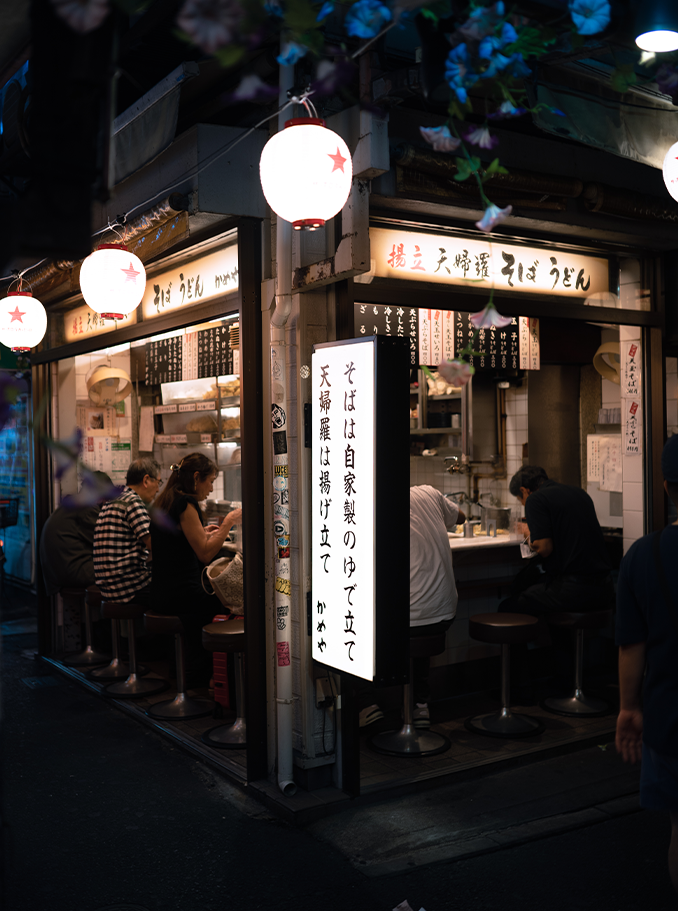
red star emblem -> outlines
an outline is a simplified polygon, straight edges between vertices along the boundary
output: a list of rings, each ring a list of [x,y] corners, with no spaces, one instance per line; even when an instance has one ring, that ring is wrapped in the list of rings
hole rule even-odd
[[[14,322],[16,320],[23,324],[22,317],[26,312],[20,312],[17,304],[15,311],[8,311],[12,318],[11,322]]]
[[[133,268],[132,262],[131,261],[128,269],[122,269],[126,276],[126,283],[130,281],[134,283],[136,282],[136,278],[140,273]]]
[[[337,150],[336,154],[332,154],[328,153],[328,157],[330,157],[333,161],[334,165],[332,169],[332,173],[336,170],[341,170],[344,174],[344,165],[347,159],[342,157],[337,146]]]

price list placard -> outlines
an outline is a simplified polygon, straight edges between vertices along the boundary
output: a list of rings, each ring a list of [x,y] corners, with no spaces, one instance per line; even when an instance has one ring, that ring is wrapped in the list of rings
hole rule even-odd
[[[182,380],[182,336],[177,336],[147,343],[145,354],[145,381],[148,385],[173,382]]]
[[[223,375],[229,375],[233,373],[233,354],[229,345],[229,333],[228,326],[215,326],[209,329],[202,330],[197,333],[197,372],[198,378],[205,378]]]
[[[354,337],[373,335],[395,335],[407,337],[410,343],[411,366],[425,365],[436,368],[443,359],[451,359],[473,341],[473,348],[482,354],[471,358],[471,362],[477,371],[504,369],[539,369],[539,358],[530,357],[531,336],[529,323],[533,322],[538,337],[538,320],[531,321],[524,317],[513,317],[510,325],[504,328],[494,327],[479,330],[474,340],[476,330],[470,320],[473,314],[461,311],[444,311],[431,309],[391,307],[387,305],[354,304]]]

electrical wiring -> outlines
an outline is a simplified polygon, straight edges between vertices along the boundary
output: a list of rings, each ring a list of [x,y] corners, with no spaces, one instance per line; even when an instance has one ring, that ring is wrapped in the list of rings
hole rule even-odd
[[[173,190],[182,185],[186,181],[198,176],[256,130],[291,106],[297,104],[302,104],[313,118],[318,116],[315,107],[309,99],[312,92],[308,89],[301,94],[293,96],[283,105],[273,112],[214,152],[203,162],[201,166],[184,173],[180,180],[119,216],[118,222],[114,224],[109,221],[107,225],[92,234],[93,239],[114,229],[118,226],[123,226],[128,219],[136,212],[149,206],[166,196]],[[49,259],[44,258],[17,273],[13,272],[9,275],[0,277],[0,283],[14,280],[37,268]]]

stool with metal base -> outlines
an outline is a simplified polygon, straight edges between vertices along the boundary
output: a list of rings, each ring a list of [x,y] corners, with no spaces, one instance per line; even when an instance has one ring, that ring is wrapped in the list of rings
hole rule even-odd
[[[121,659],[121,646],[120,623],[119,619],[111,619],[111,625],[113,657],[108,664],[87,671],[86,676],[96,682],[123,680],[129,676],[130,671],[129,664]],[[86,602],[91,608],[100,607],[103,599],[101,592],[95,584],[86,589]],[[136,672],[140,675],[147,673],[145,668],[138,667]]]
[[[205,744],[216,748],[235,749],[246,747],[246,726],[242,653],[245,648],[244,617],[237,617],[229,620],[213,622],[203,627],[202,636],[203,647],[212,652],[228,652],[235,653],[237,663],[236,680],[236,695],[237,717],[233,724],[222,724],[203,733],[200,739]]]
[[[145,609],[143,605],[127,602],[101,601],[102,616],[106,619],[127,621],[129,657],[129,674],[125,680],[111,683],[104,687],[103,694],[117,698],[139,698],[160,692],[167,688],[167,682],[158,678],[141,678],[136,659],[136,641],[134,625],[135,620],[143,615]]]
[[[445,646],[445,633],[435,635],[410,638],[410,683],[404,685],[403,715],[404,723],[400,730],[374,734],[368,741],[369,746],[377,752],[384,754],[416,757],[436,755],[449,749],[450,741],[444,736],[429,730],[416,729],[413,722],[414,699],[413,676],[413,658],[430,657],[443,653]]]
[[[607,714],[611,709],[611,705],[602,699],[585,696],[582,688],[583,672],[584,629],[602,629],[608,624],[612,616],[612,610],[601,610],[586,612],[559,612],[545,616],[548,622],[561,628],[567,628],[575,631],[574,689],[568,697],[548,697],[541,703],[542,707],[555,714],[567,716],[582,716],[589,717]]]
[[[144,615],[145,629],[150,633],[174,635],[177,676],[177,693],[174,699],[154,704],[145,712],[149,717],[159,720],[183,720],[208,716],[214,709],[214,701],[194,698],[187,695],[185,681],[185,657],[184,640],[185,632],[181,621],[178,616],[158,614],[147,610]]]
[[[64,656],[63,663],[69,667],[86,668],[91,668],[105,664],[110,660],[111,655],[94,649],[92,645],[92,628],[90,607],[92,603],[86,598],[86,589],[64,588],[60,592],[63,599],[69,598],[78,602],[81,610],[81,615],[84,619],[86,646],[81,652]]]
[[[499,711],[473,717],[465,722],[465,727],[470,731],[487,736],[512,738],[532,736],[542,733],[545,727],[541,722],[529,716],[512,712],[510,704],[510,645],[517,643],[528,643],[534,636],[539,619],[533,616],[515,613],[487,613],[476,615],[469,620],[469,635],[481,641],[501,645],[501,695],[502,707]]]

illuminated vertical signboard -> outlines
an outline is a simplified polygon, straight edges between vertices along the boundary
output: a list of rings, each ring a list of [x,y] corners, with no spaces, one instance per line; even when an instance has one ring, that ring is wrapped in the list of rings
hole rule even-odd
[[[405,548],[405,566],[409,549],[409,460],[407,408],[400,421],[394,406],[398,399],[396,391],[403,384],[405,402],[409,385],[409,347],[406,340],[371,337],[316,346],[312,359],[312,401],[311,424],[312,448],[312,565],[313,579],[310,624],[313,659],[335,669],[368,680],[401,678],[406,673],[407,631],[409,620],[409,579],[401,565],[394,569],[392,548],[397,545]],[[401,449],[393,459],[387,456],[387,445]],[[403,376],[393,380],[396,368]]]

